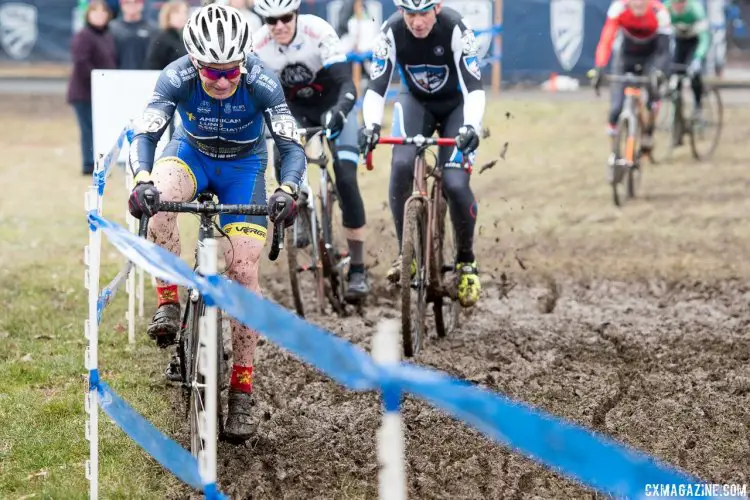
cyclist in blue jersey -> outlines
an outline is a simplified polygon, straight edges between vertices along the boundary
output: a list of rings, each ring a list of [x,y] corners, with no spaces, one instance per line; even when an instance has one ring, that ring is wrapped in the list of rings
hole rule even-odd
[[[270,219],[290,225],[295,218],[298,187],[306,167],[305,155],[297,135],[296,123],[287,105],[279,80],[254,56],[248,54],[252,35],[242,15],[234,8],[212,4],[195,11],[184,28],[183,38],[188,54],[168,65],[160,74],[153,95],[136,127],[135,136],[130,148],[129,162],[136,184],[129,198],[129,210],[136,219],[143,214],[154,215],[149,227],[149,238],[173,253],[181,254],[175,213],[155,213],[152,201],[191,201],[198,193],[209,190],[224,204],[262,204],[266,202],[265,172],[267,155],[264,137],[264,124],[268,126],[281,156],[280,186],[268,199]],[[253,361],[258,334],[232,319],[233,366],[231,375],[226,433],[231,440],[245,440],[255,432],[256,426],[251,417]],[[220,221],[229,241],[222,240],[228,277],[259,294],[258,267],[267,232],[266,217],[220,215]],[[158,307],[147,332],[161,346],[172,345],[180,326],[180,307],[176,285],[159,281],[157,289]],[[158,160],[154,162],[156,144],[176,112],[180,114],[182,122]]]

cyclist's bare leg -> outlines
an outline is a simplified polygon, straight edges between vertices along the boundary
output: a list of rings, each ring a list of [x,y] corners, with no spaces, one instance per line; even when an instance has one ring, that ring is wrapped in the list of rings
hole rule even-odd
[[[254,402],[252,395],[254,355],[258,340],[258,333],[233,319],[230,322],[231,327],[233,355],[234,359],[231,373],[229,399],[229,411],[225,430],[227,438],[231,440],[242,441],[252,436],[258,428],[252,417],[251,412]],[[256,294],[261,295],[258,277],[259,264],[264,242],[256,237],[244,236],[230,236],[230,240],[222,239],[222,247],[227,268],[228,277]]]
[[[263,247],[263,242],[255,238],[243,236],[231,236],[229,241],[225,238],[221,239],[225,261],[227,265],[227,276],[232,280],[245,287],[258,295],[262,295],[259,284],[258,275],[260,259]],[[252,369],[255,350],[259,334],[233,319],[230,321],[232,334],[232,345],[235,365]],[[250,381],[244,388],[251,391],[252,384]]]
[[[196,184],[194,178],[181,161],[167,157],[156,162],[151,176],[155,186],[160,193],[160,201],[189,201],[193,196],[196,189]],[[177,286],[157,278],[157,288],[158,308],[147,331],[150,336],[156,340],[158,345],[163,346],[170,345],[174,340],[180,327],[180,310]],[[179,257],[181,248],[176,213],[160,212],[149,220],[149,239]]]

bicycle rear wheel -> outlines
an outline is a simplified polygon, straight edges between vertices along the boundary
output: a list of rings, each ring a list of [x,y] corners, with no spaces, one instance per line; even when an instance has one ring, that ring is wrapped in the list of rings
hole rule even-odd
[[[200,320],[205,310],[205,305],[201,296],[194,301],[190,299],[195,290],[188,290],[188,298],[186,306],[184,326],[180,336],[179,349],[181,361],[180,365],[183,372],[184,387],[186,399],[188,421],[190,432],[190,445],[191,453],[197,458],[200,452],[205,449],[205,443],[200,428],[202,424],[200,415],[205,409],[205,376],[200,372],[201,368],[200,360],[202,347],[200,343]],[[217,378],[217,436],[221,436],[223,432],[223,413],[220,396],[226,374],[226,359],[222,337],[222,319],[219,311],[217,325],[217,365],[218,369]]]
[[[711,157],[717,148],[721,133],[723,124],[723,106],[718,88],[709,88],[704,91],[702,99],[702,111],[700,119],[691,119],[689,127],[691,148],[694,158],[701,161],[705,161]]]
[[[433,240],[433,263],[432,274],[434,297],[433,308],[436,331],[439,338],[443,338],[458,326],[460,318],[460,306],[455,299],[456,284],[455,279],[455,233],[448,214],[448,204],[443,194],[435,192],[437,187],[433,184],[432,193],[435,210],[435,232]]]
[[[421,202],[409,203],[405,214],[402,247],[402,257],[400,278],[401,296],[403,353],[407,357],[411,357],[417,354],[421,348],[425,331],[425,324],[427,292],[425,255],[426,229],[426,210]],[[413,277],[410,270],[415,269]]]

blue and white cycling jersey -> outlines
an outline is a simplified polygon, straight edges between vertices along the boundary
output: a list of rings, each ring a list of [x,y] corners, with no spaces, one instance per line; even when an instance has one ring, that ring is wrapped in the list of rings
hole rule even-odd
[[[253,55],[247,54],[241,82],[232,96],[222,100],[212,98],[203,87],[197,70],[188,56],[184,56],[167,66],[161,73],[141,119],[135,124],[135,136],[130,147],[129,164],[135,176],[143,171],[150,172],[153,167],[156,145],[176,112],[181,115],[182,125],[176,132],[174,140],[184,140],[200,153],[223,165],[240,164],[238,160],[251,156],[265,157],[264,122],[268,127],[280,153],[281,161],[281,181],[299,185],[306,166],[305,154],[297,136],[296,123],[288,107],[278,78]]]

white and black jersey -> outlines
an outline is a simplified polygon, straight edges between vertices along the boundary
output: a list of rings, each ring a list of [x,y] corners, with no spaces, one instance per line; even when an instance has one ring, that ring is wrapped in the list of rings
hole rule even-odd
[[[356,91],[351,74],[351,68],[346,59],[340,40],[333,27],[323,19],[313,15],[298,15],[295,36],[290,44],[282,45],[275,42],[268,27],[264,26],[253,35],[253,52],[263,61],[264,65],[278,75],[288,103],[292,106],[313,107],[321,112],[337,105],[346,115],[353,108],[356,98]]]
[[[477,42],[473,31],[459,13],[447,7],[443,7],[437,17],[437,21],[429,35],[423,39],[415,38],[408,29],[402,13],[398,12],[393,15],[382,25],[380,35],[374,49],[370,73],[370,82],[363,102],[363,113],[365,125],[381,124],[385,98],[395,67],[399,66],[408,91],[418,100],[427,103],[441,103],[446,106],[464,105],[464,123],[480,130],[485,106],[485,96],[482,84]]]

